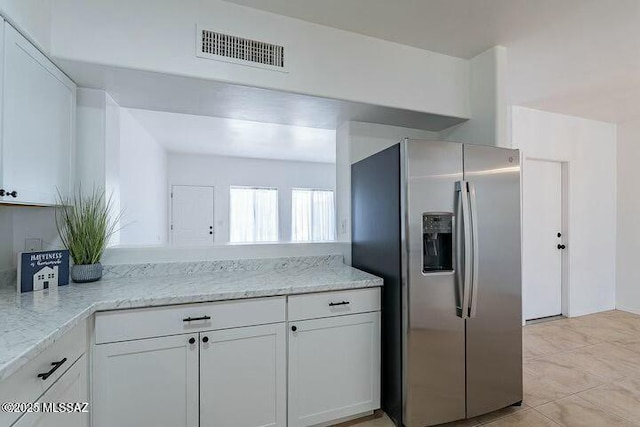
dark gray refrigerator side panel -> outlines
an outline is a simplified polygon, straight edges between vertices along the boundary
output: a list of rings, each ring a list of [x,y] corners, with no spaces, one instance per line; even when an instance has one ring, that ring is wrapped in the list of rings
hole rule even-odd
[[[475,190],[475,207],[472,211],[477,223],[477,285],[473,292],[471,304],[475,313],[467,322],[467,416],[472,417],[508,406],[522,400],[522,341],[520,211],[520,178],[519,155],[517,151],[483,146],[464,145],[465,178]]]
[[[352,165],[351,170],[352,244],[352,266],[378,276],[384,278],[384,285],[382,289],[382,355],[381,400],[382,408],[397,425],[402,425],[402,358],[401,265],[400,166],[400,143]]]

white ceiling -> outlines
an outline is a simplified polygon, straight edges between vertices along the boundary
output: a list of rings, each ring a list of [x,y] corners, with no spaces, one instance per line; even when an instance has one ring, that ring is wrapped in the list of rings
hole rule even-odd
[[[214,117],[136,109],[127,109],[131,114],[167,151],[172,152],[241,157],[335,163],[335,130],[330,130]]]
[[[640,1],[635,0],[331,0],[227,0],[235,3],[367,35],[458,57],[469,58],[495,45],[509,47],[509,85],[511,101],[515,104],[605,121],[619,122],[640,116]]]

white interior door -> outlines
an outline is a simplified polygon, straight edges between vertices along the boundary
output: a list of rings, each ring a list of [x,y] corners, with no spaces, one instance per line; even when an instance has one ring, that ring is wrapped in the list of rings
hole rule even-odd
[[[210,245],[214,243],[214,188],[209,186],[196,186],[174,185],[172,189],[172,241],[173,245],[187,246]]]
[[[562,166],[559,162],[528,159],[525,164],[523,182],[523,312],[526,320],[558,315],[562,314],[562,250],[557,246],[564,244],[561,236],[562,228]]]

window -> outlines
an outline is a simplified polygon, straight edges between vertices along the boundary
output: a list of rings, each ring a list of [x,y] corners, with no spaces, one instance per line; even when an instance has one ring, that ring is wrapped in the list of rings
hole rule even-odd
[[[292,192],[292,241],[328,241],[335,240],[335,211],[334,192],[329,190],[295,189]]]
[[[276,188],[232,187],[230,189],[230,242],[271,242],[278,241],[278,192]]]

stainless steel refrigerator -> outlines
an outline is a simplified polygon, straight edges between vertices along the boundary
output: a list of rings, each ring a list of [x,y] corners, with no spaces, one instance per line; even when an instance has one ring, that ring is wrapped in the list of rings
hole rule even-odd
[[[522,348],[520,210],[520,167],[518,150],[448,142],[412,140],[408,139],[352,165],[351,175],[352,197],[352,266],[380,276],[384,279],[382,313],[382,407],[398,426],[423,427],[476,416],[522,402]]]

